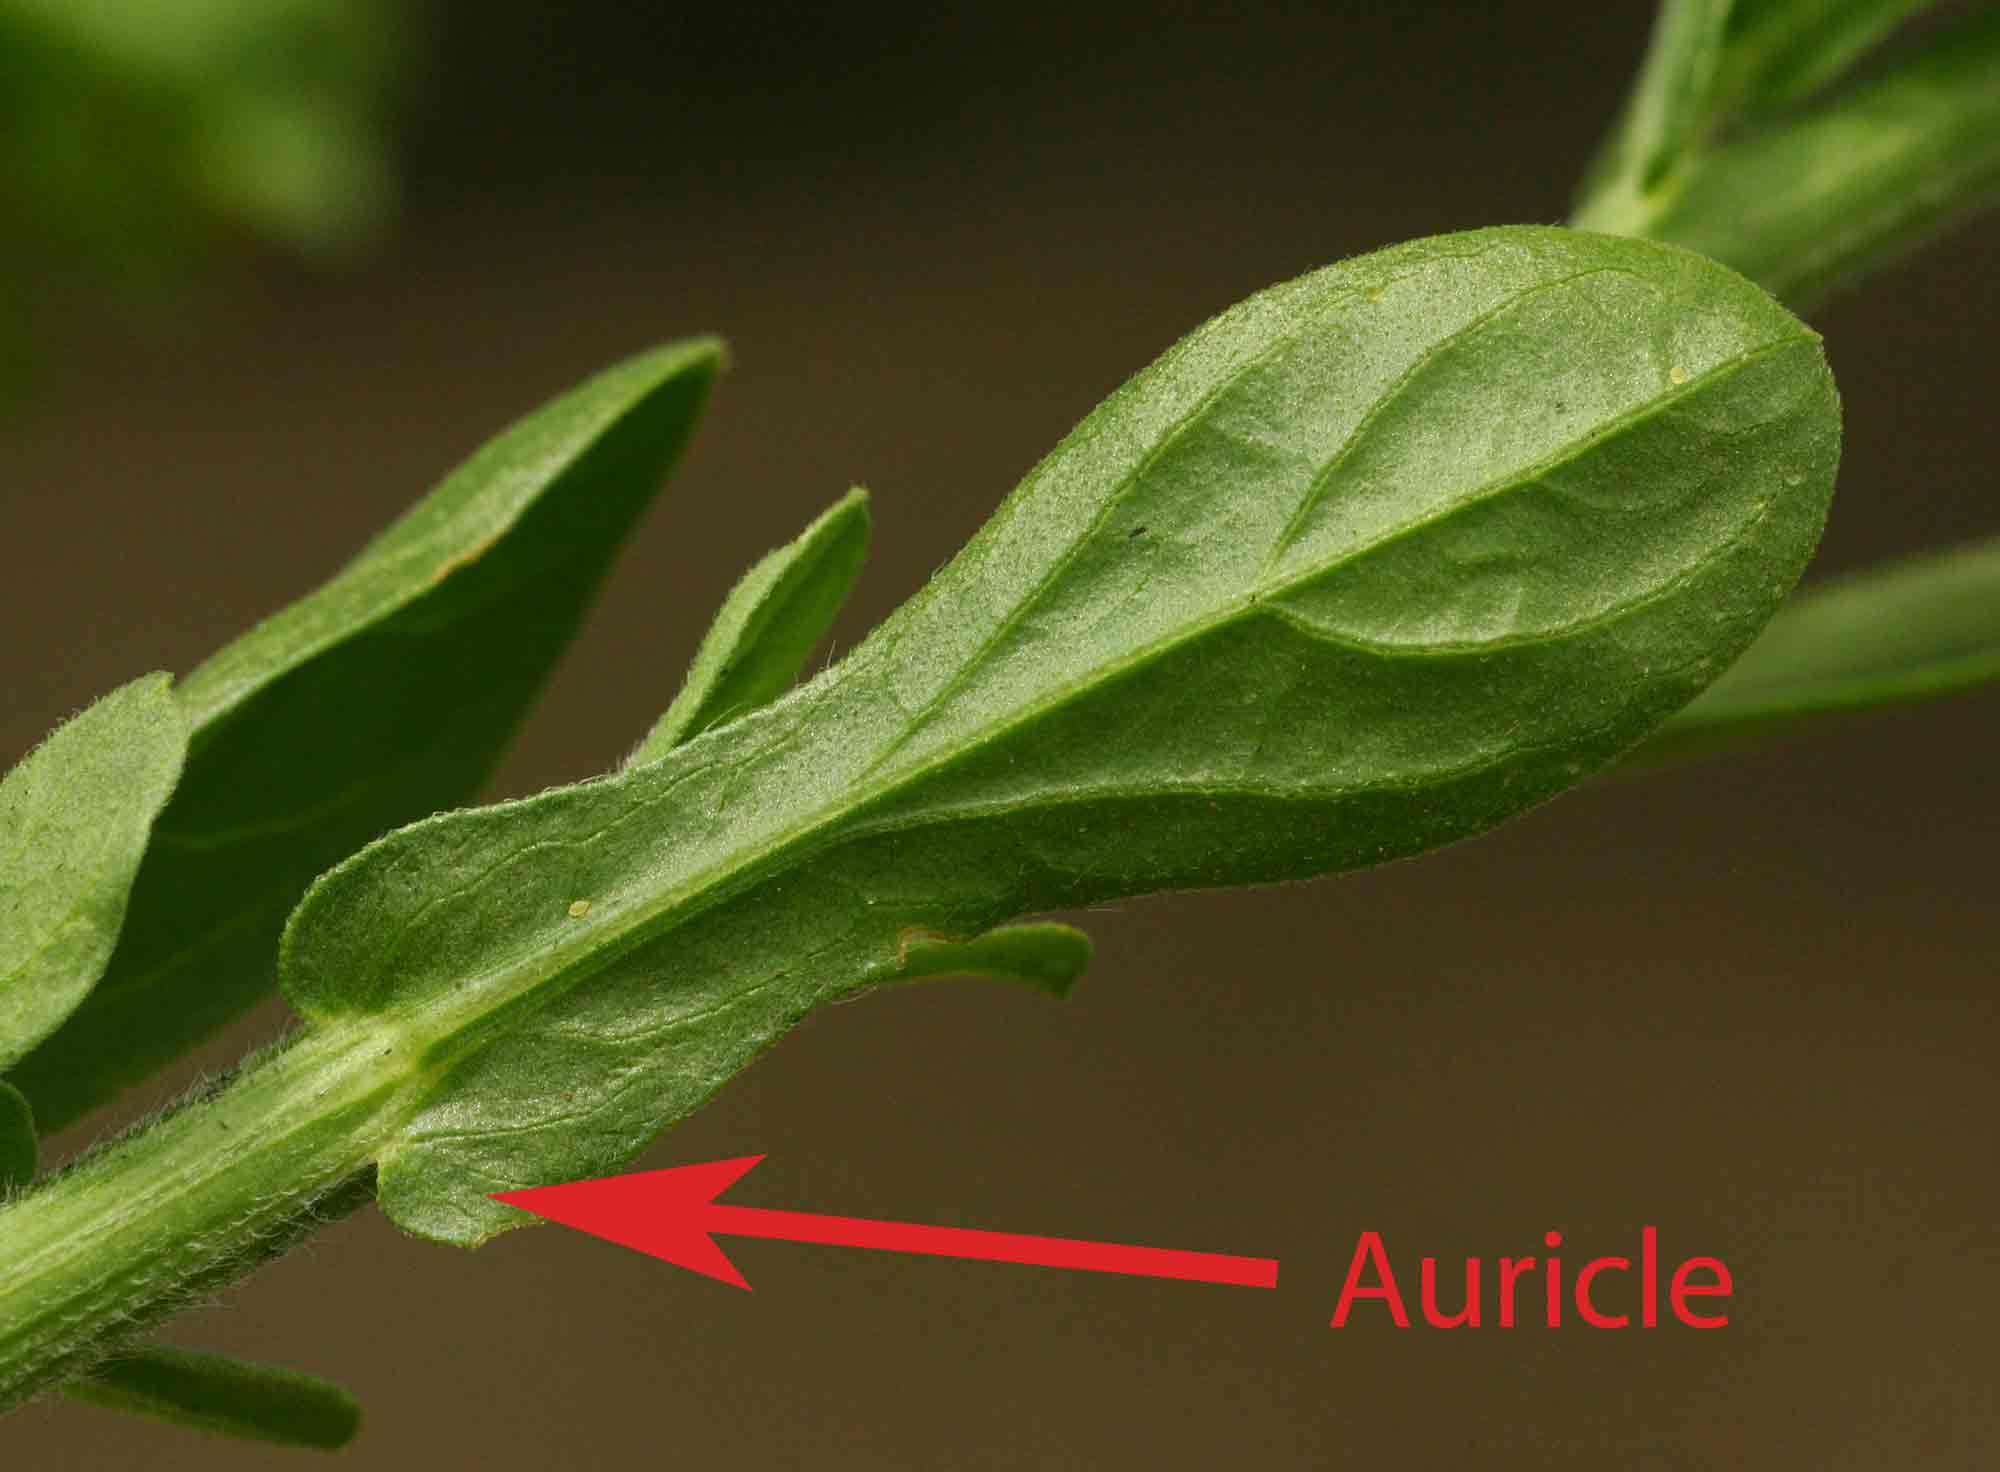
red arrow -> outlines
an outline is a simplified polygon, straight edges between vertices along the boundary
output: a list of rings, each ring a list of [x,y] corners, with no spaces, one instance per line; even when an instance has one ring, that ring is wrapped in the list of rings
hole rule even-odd
[[[493,1199],[748,1290],[750,1286],[712,1238],[714,1234],[752,1237],[1263,1288],[1277,1286],[1278,1260],[862,1219],[716,1203],[714,1199],[765,1157],[754,1155],[715,1162],[495,1194]]]

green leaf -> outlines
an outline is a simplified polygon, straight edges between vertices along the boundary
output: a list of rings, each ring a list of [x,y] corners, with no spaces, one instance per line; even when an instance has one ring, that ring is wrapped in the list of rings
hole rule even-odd
[[[1520,226],[1412,242],[1267,290],[1198,330],[1100,405],[1027,479],[965,550],[849,657],[788,696],[620,776],[418,823],[375,844],[318,881],[288,926],[281,961],[285,990],[329,1055],[366,1060],[368,1098],[397,1082],[402,1112],[378,1154],[380,1204],[411,1232],[471,1244],[525,1219],[487,1193],[617,1170],[819,1002],[900,975],[912,932],[974,937],[1011,918],[1160,890],[1308,877],[1408,855],[1485,830],[1607,765],[1733,662],[1790,589],[1820,533],[1838,454],[1838,405],[1817,338],[1756,288],[1700,257],[1639,241]]]
[[[167,675],[155,674],[121,687],[69,721],[0,781],[0,1069],[8,1068],[70,1016],[103,975],[124,924],[129,897],[157,818],[180,776],[188,735]]]
[[[921,931],[906,932],[901,941],[897,980],[905,980],[964,975],[989,977],[1016,982],[1060,999],[1066,997],[1088,965],[1094,948],[1085,932],[1056,922],[1002,926],[970,940],[958,940]]]
[[[1731,0],[1662,0],[1645,60],[1625,109],[1588,174],[1574,220],[1579,227],[1640,234],[1651,208],[1649,197],[1661,192],[1701,147],[1714,123],[1714,93],[1732,7]]]
[[[359,1430],[361,1407],[344,1388],[301,1372],[245,1362],[218,1355],[155,1345],[124,1353],[96,1367],[88,1378],[64,1384],[63,1393],[71,1399],[113,1410],[152,1417],[203,1432],[300,1448],[336,1450],[348,1444]]]
[[[2000,186],[2000,10],[1989,9],[1940,34],[1900,65],[1820,107],[1736,141],[1707,159],[1659,214],[1642,227],[1654,237],[1700,251],[1733,266],[1791,303],[1808,304],[1855,274],[1899,255],[1991,199]]]
[[[762,558],[734,587],[702,642],[681,692],[632,758],[632,766],[651,762],[700,732],[770,702],[795,683],[808,657],[823,639],[851,589],[865,558],[869,529],[867,493],[857,487],[823,513],[796,540]]]
[[[480,450],[326,586],[262,624],[191,674],[177,692],[194,732],[187,771],[134,890],[125,935],[102,986],[14,1075],[47,1130],[60,1127],[190,1047],[270,992],[283,918],[317,873],[388,829],[474,797],[582,616],[604,571],[681,448],[721,360],[720,346],[706,340],[669,345],[615,367],[529,416]]]
[[[1633,763],[1650,764],[1761,740],[1827,716],[1936,698],[2000,679],[2000,538],[1889,568],[1859,573],[1807,591],[1789,603],[1739,662],[1630,756]]]
[[[1768,109],[1798,102],[1834,81],[1913,13],[1931,6],[1936,0],[1735,0],[1729,19],[1728,39],[1716,93],[1730,104]]]
[[[0,1199],[14,1188],[26,1186],[33,1179],[38,1159],[38,1145],[32,1112],[25,1098],[4,1081],[0,1081]]]

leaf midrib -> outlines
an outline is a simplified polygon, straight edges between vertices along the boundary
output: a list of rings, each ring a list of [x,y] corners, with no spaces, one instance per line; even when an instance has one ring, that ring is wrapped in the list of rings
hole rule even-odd
[[[1212,410],[1259,370],[1289,353],[1343,303],[1384,285],[1357,283],[1317,301],[1301,320],[1232,370],[1168,426],[1110,489],[1088,522],[966,659],[965,664],[920,706],[902,732],[880,752],[861,776],[864,781],[920,733],[971,679],[985,660],[1034,610],[1160,460],[1206,419]],[[1331,480],[1382,414],[1397,402],[1425,369],[1456,344],[1545,293],[1590,276],[1610,272],[1633,274],[1624,268],[1599,265],[1527,286],[1486,309],[1426,346],[1369,404],[1325,463],[1317,469],[1265,559],[1259,577],[1271,573],[1314,507],[1321,503]]]

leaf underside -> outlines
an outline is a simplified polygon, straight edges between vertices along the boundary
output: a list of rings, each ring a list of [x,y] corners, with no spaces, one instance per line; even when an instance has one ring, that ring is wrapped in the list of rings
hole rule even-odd
[[[820,1001],[899,976],[913,935],[976,937],[1008,918],[1160,890],[1308,877],[1409,855],[1490,828],[1614,760],[1735,660],[1791,588],[1821,529],[1838,453],[1838,406],[1816,337],[1750,283],[1694,255],[1649,243],[1529,226],[1418,240],[1265,291],[1193,333],[1107,400],[1041,464],[959,556],[850,656],[789,696],[616,777],[419,823],[374,845],[318,882],[289,924],[281,960],[286,994],[318,1026],[389,1027],[421,1056],[420,1102],[378,1162],[381,1205],[406,1230],[469,1244],[525,1220],[488,1193],[615,1171]]]
[[[767,705],[795,684],[806,659],[825,636],[863,566],[870,527],[867,492],[856,487],[791,542],[767,555],[735,585],[704,639],[683,689],[626,765],[648,764],[713,726]],[[895,979],[904,981],[949,976],[980,976],[1010,981],[1062,1000],[1091,961],[1092,944],[1082,931],[1060,923],[1004,926],[967,940],[914,929],[904,932]]]
[[[165,674],[146,676],[107,695],[63,726],[0,781],[0,1070],[6,1070],[68,1018],[100,979],[112,956],[154,824],[181,772],[188,734]]]
[[[396,825],[473,799],[578,624],[606,567],[682,447],[721,360],[712,340],[668,345],[617,366],[532,414],[475,454],[326,586],[262,624],[195,671],[176,692],[195,732],[183,783],[161,820],[134,890],[122,940],[102,983],[63,1029],[24,1061],[14,1076],[47,1129],[60,1128],[194,1045],[269,993],[283,920],[317,873]]]

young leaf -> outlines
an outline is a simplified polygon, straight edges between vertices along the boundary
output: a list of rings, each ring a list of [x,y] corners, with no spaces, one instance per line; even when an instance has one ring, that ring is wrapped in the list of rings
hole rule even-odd
[[[1716,92],[1727,104],[1766,109],[1799,102],[1837,78],[1904,20],[1936,0],[1735,0],[1729,17],[1728,38]]]
[[[1819,535],[1837,459],[1838,403],[1815,335],[1743,279],[1697,256],[1640,241],[1520,226],[1412,242],[1267,290],[1198,330],[1100,405],[1031,475],[959,556],[849,657],[790,695],[621,776],[413,824],[323,876],[288,924],[281,962],[285,990],[321,1044],[402,1080],[403,1112],[377,1154],[382,1207],[413,1233],[469,1244],[526,1220],[487,1193],[615,1171],[818,1002],[900,974],[912,932],[974,937],[1011,917],[1166,889],[1304,878],[1410,854],[1488,829],[1612,761],[1733,662],[1789,590]]]
[[[5,1070],[61,1024],[100,980],[122,930],[131,890],[156,822],[181,772],[188,732],[165,675],[156,673],[115,690],[61,727],[0,781],[0,1070]]]
[[[194,732],[187,772],[134,890],[126,932],[102,986],[14,1075],[47,1129],[59,1128],[185,1050],[268,993],[283,918],[314,876],[385,830],[474,797],[580,619],[605,569],[683,445],[721,360],[719,345],[701,339],[664,347],[613,368],[529,416],[485,446],[323,588],[262,624],[192,673],[177,692]]]
[[[11,1189],[25,1186],[32,1180],[37,1165],[38,1145],[33,1117],[26,1099],[4,1081],[0,1081],[0,1199]]]
[[[1634,764],[1664,761],[1757,740],[1827,715],[1935,698],[2000,679],[2000,538],[1886,569],[1855,574],[1802,594],[1787,605],[1740,661],[1629,756]]]
[[[1642,226],[1647,234],[1721,259],[1792,303],[1810,303],[1849,277],[1914,246],[1988,200],[2000,186],[2000,10],[1989,9],[1940,34],[1900,65],[1819,107],[1735,142],[1706,159],[1668,206]]]
[[[704,730],[771,701],[795,683],[807,658],[823,638],[848,594],[864,560],[869,532],[867,493],[857,487],[823,513],[796,540],[762,558],[734,587],[700,646],[683,688],[627,765],[647,764]]]
[[[89,1377],[64,1384],[63,1393],[71,1399],[109,1409],[152,1417],[199,1431],[293,1447],[336,1451],[349,1443],[359,1429],[361,1410],[354,1398],[340,1386],[300,1372],[154,1344],[127,1352],[97,1366]]]

